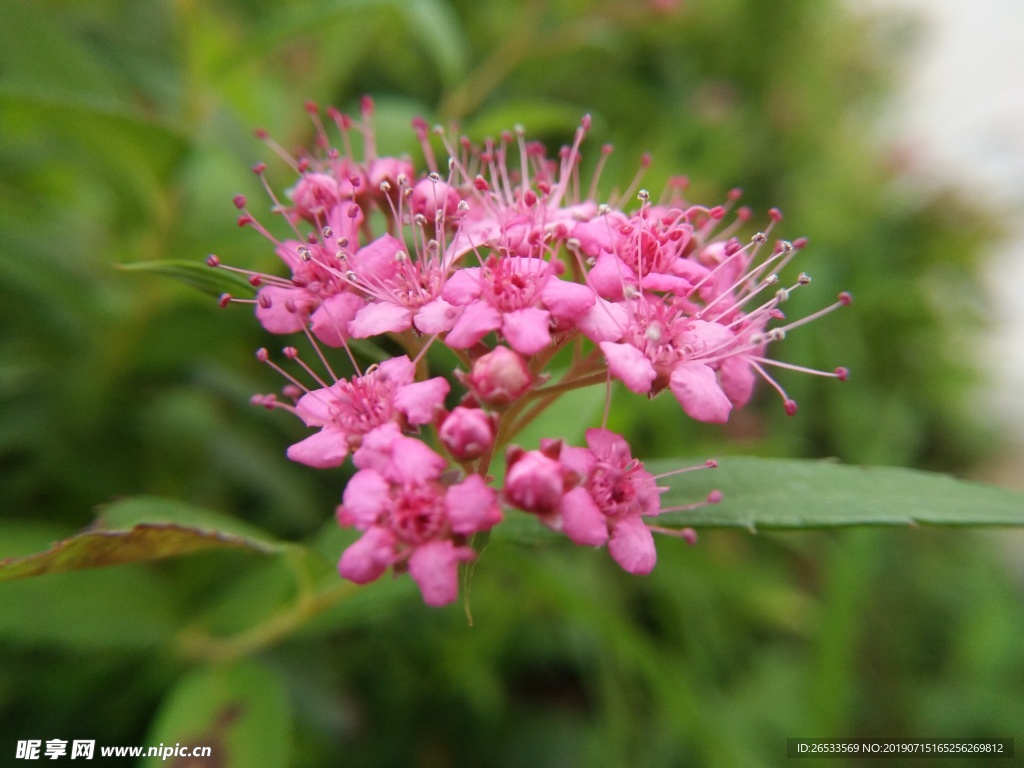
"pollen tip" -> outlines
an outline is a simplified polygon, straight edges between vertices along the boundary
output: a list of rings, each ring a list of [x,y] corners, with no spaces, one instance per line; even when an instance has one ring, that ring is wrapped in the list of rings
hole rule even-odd
[[[238,194],[233,197],[233,203],[237,209],[241,210],[245,208],[246,202],[246,198],[243,194]]]
[[[849,377],[849,370],[845,367],[837,367],[835,370],[835,374],[837,378],[841,381],[847,381]]]
[[[218,304],[222,309],[227,307],[229,303],[233,300],[233,296],[229,293],[224,293],[220,295],[218,300]]]
[[[788,416],[794,416],[798,409],[797,402],[791,399],[786,399],[784,402],[784,407],[785,411]]]
[[[719,466],[718,462],[714,459],[708,459],[705,463],[705,468],[716,468]]]
[[[723,500],[724,496],[722,492],[719,489],[715,489],[708,493],[707,498],[707,502],[711,504],[715,504],[719,503]]]
[[[256,359],[260,362],[267,362],[269,359],[269,354],[265,347],[262,347],[256,350]]]
[[[846,306],[852,303],[853,299],[852,295],[848,292],[843,291],[838,296],[838,300],[841,305]]]
[[[220,266],[221,263],[219,257],[214,254],[209,254],[206,259],[207,266],[214,268]]]
[[[773,222],[782,222],[783,216],[781,210],[773,207],[769,210],[768,214]]]

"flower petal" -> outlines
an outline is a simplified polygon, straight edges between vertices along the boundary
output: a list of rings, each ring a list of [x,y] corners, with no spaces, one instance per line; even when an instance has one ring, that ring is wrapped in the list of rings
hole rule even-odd
[[[596,299],[595,293],[589,286],[560,279],[553,276],[546,280],[541,290],[541,299],[546,308],[557,318],[573,319],[582,314],[595,305]]]
[[[260,289],[259,296],[271,302],[269,308],[257,303],[255,313],[258,320],[267,332],[277,334],[288,334],[303,331],[309,318],[310,300],[309,294],[304,289],[273,286],[267,286]]]
[[[375,301],[367,304],[357,312],[354,318],[349,324],[349,331],[354,338],[367,338],[389,332],[398,333],[409,329],[412,324],[412,312],[407,308],[398,304],[380,301]]]
[[[450,389],[449,383],[443,377],[436,377],[425,381],[409,384],[399,387],[394,396],[394,404],[396,409],[405,414],[411,424],[420,425],[430,423],[437,411],[443,406],[444,400]]]
[[[640,350],[629,344],[602,341],[599,345],[607,360],[611,374],[622,381],[631,390],[638,393],[648,393],[657,375],[652,363]]]
[[[462,482],[448,488],[445,501],[448,518],[454,533],[466,535],[477,532],[488,530],[501,521],[502,515],[497,500],[497,492],[488,486],[480,475],[472,474]]]
[[[453,305],[442,298],[436,298],[419,309],[414,318],[414,325],[421,332],[429,335],[450,330],[459,318],[462,312],[462,308]]]
[[[473,559],[472,550],[465,548],[456,548],[450,540],[443,540],[430,542],[416,548],[409,560],[409,573],[419,587],[425,603],[432,606],[442,606],[454,601],[458,595],[458,561]]]
[[[621,305],[598,298],[594,306],[575,319],[576,327],[594,342],[615,341],[621,339],[628,325],[628,316],[625,308]]]
[[[349,324],[355,317],[357,313],[366,303],[365,299],[353,293],[345,291],[328,297],[322,301],[321,306],[312,314],[312,331],[321,342],[331,347],[341,347],[350,335]]]
[[[628,517],[614,524],[608,546],[610,555],[627,572],[640,575],[650,573],[655,566],[657,557],[652,534],[645,524],[637,517]]]
[[[380,577],[394,559],[394,535],[386,528],[372,527],[344,551],[339,561],[338,570],[342,577],[359,584],[366,584]]]
[[[380,515],[388,509],[390,498],[390,486],[380,474],[373,470],[359,470],[348,482],[343,493],[343,502],[338,511],[338,520],[341,525],[354,527],[360,530],[366,530],[378,521]]]
[[[339,429],[327,425],[320,431],[289,447],[286,452],[289,459],[316,468],[329,468],[341,466],[349,451],[346,433]]]
[[[608,528],[607,519],[596,505],[588,492],[582,486],[571,490],[561,498],[558,507],[562,520],[562,530],[574,543],[586,546],[600,546],[608,540]]]
[[[489,333],[501,327],[502,321],[501,315],[495,308],[483,301],[474,301],[467,305],[461,316],[445,338],[445,343],[450,347],[457,349],[468,349],[478,342]]]
[[[723,423],[727,421],[732,408],[732,404],[717,382],[715,371],[708,366],[698,362],[682,362],[675,365],[670,378],[669,387],[688,415],[700,421],[715,423]]]
[[[551,344],[550,327],[550,315],[548,311],[533,307],[521,309],[506,313],[502,320],[502,333],[512,348],[523,355],[534,355]]]

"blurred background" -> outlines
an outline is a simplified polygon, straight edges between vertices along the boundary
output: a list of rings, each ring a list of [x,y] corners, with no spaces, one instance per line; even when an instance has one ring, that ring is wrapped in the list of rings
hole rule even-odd
[[[783,237],[810,237],[799,265],[815,282],[794,298],[792,314],[808,313],[849,289],[855,305],[793,333],[774,352],[791,363],[853,371],[847,384],[798,375],[779,377],[801,407],[795,419],[765,390],[724,429],[688,423],[673,399],[617,398],[612,424],[647,457],[754,455],[819,458],[937,470],[1022,487],[1024,428],[1020,285],[1024,194],[1020,62],[1024,23],[1016,2],[957,3],[718,0],[274,0],[8,0],[0,43],[0,557],[38,551],[92,522],[98,505],[139,493],[166,496],[226,513],[286,539],[314,541],[330,562],[342,548],[331,516],[349,470],[316,471],[285,461],[283,449],[306,432],[295,419],[249,407],[248,396],[280,385],[252,356],[268,340],[245,308],[218,309],[214,299],[186,285],[121,265],[219,254],[224,263],[276,270],[276,258],[262,237],[236,227],[232,195],[246,193],[256,213],[270,208],[249,168],[264,159],[277,190],[293,177],[251,133],[258,125],[289,149],[311,142],[306,99],[355,112],[362,93],[374,95],[382,151],[417,155],[409,120],[456,123],[477,140],[519,123],[553,150],[569,140],[582,113],[594,115],[583,163],[592,169],[603,143],[614,143],[603,190],[626,187],[645,151],[654,157],[644,185],[658,191],[671,175],[688,174],[693,201],[715,204],[740,185],[760,227],[771,205],[784,210]],[[783,761],[786,737],[1015,737],[1024,746],[1024,547],[1012,533],[917,529],[764,534],[706,531],[695,549],[663,539],[656,572],[643,579],[621,574],[603,551],[493,543],[474,571],[472,628],[460,608],[426,609],[408,579],[375,584],[276,642],[229,647],[199,640],[263,626],[294,599],[294,580],[280,560],[224,553],[25,580],[0,586],[0,761],[9,762],[18,739],[94,739],[100,744],[212,743],[215,765],[771,766]],[[553,415],[549,434],[580,427]]]

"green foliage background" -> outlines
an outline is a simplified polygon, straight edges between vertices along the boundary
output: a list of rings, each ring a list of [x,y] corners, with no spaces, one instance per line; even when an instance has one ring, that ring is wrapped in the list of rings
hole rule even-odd
[[[800,267],[816,279],[790,306],[799,315],[850,289],[856,304],[791,335],[776,353],[797,364],[853,370],[848,384],[795,375],[780,377],[802,410],[791,420],[767,390],[725,430],[690,425],[672,400],[618,397],[613,422],[646,457],[757,454],[967,471],[990,441],[964,408],[975,375],[961,363],[964,334],[980,327],[977,256],[998,233],[992,220],[952,191],[908,195],[896,160],[871,142],[869,128],[914,32],[906,19],[854,17],[834,0],[684,2],[441,0],[10,1],[0,31],[0,557],[36,551],[92,522],[97,505],[145,492],[212,508],[289,540],[310,539],[333,561],[346,541],[331,522],[346,473],[315,472],[285,461],[283,448],[304,433],[299,423],[249,407],[248,395],[279,386],[251,356],[267,340],[245,310],[222,311],[199,291],[118,265],[219,254],[224,262],[274,269],[276,259],[259,237],[234,226],[233,194],[263,200],[249,166],[265,158],[279,188],[291,179],[250,132],[262,125],[287,148],[311,140],[306,98],[352,110],[363,92],[376,96],[382,149],[412,152],[411,116],[458,123],[477,138],[519,123],[554,147],[568,139],[583,112],[595,117],[586,157],[607,141],[616,145],[604,180],[624,187],[647,150],[655,158],[644,184],[657,191],[671,174],[688,173],[695,199],[715,204],[736,184],[757,213],[783,208],[785,236],[810,236]],[[863,530],[840,533],[764,534],[708,531],[697,548],[662,540],[656,573],[642,580],[619,573],[604,552],[492,544],[475,571],[472,628],[459,608],[426,610],[407,580],[375,584],[280,636],[244,634],[274,621],[321,572],[307,563],[238,552],[45,577],[0,587],[0,754],[8,761],[19,738],[90,738],[101,744],[212,743],[220,765],[776,765],[788,736],[1017,737],[1024,697],[1021,590],[1000,563],[997,534]],[[568,407],[545,424],[552,435],[580,427],[577,411]]]

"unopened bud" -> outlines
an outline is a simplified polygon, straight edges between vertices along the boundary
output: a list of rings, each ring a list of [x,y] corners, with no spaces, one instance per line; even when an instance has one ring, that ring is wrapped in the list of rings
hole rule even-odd
[[[472,461],[483,455],[493,444],[495,435],[493,423],[489,415],[479,408],[470,408],[458,406],[446,417],[439,431],[440,438],[452,457],[459,461]]]
[[[479,401],[493,407],[505,407],[526,392],[531,387],[532,379],[525,360],[514,351],[504,346],[497,346],[495,349],[477,359],[468,378],[469,387]]]

